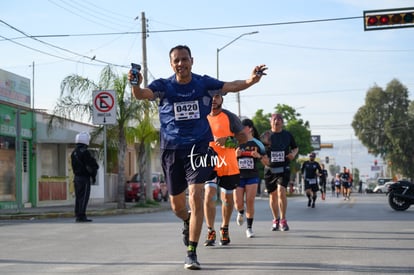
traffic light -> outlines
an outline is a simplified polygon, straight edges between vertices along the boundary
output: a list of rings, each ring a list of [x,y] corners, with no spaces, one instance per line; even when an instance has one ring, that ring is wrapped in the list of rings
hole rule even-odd
[[[372,10],[363,12],[364,16],[364,31],[397,28],[414,27],[414,7],[410,8],[406,8],[383,10]]]

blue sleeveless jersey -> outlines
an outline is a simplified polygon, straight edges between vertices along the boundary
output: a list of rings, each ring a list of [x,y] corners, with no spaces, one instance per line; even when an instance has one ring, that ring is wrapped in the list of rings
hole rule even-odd
[[[155,98],[159,98],[160,137],[161,143],[160,145],[161,149],[188,149],[196,144],[209,143],[213,138],[208,122],[207,115],[211,112],[212,96],[221,92],[224,82],[205,75],[201,76],[193,73],[191,82],[187,84],[178,84],[174,75],[167,79],[158,79],[152,82],[148,87],[153,91]]]

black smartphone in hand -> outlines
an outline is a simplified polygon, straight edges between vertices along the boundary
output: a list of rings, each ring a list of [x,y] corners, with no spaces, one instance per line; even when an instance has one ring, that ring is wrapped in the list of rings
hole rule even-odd
[[[131,63],[131,68],[133,76],[133,77],[130,81],[131,85],[138,85],[139,83],[139,73],[141,69],[141,66],[139,64]]]

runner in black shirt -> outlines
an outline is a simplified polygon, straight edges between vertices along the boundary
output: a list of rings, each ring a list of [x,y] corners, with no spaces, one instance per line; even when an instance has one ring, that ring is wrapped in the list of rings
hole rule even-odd
[[[325,168],[325,166],[324,164],[320,164],[322,170],[321,171],[319,178],[319,183],[321,194],[322,200],[325,200],[326,196],[326,186],[327,182],[328,172]]]
[[[318,183],[318,177],[321,173],[322,169],[319,163],[315,161],[316,154],[312,152],[309,156],[309,160],[305,161],[302,166],[301,169],[301,173],[302,173],[305,184],[305,191],[306,195],[308,198],[308,207],[316,208],[315,207],[315,203],[317,196],[317,191],[319,190]]]

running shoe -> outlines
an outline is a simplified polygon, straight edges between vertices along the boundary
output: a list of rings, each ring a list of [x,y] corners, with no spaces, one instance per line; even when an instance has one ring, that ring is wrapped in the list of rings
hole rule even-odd
[[[244,215],[240,213],[237,214],[237,219],[236,221],[238,226],[242,226],[244,222]]]
[[[315,200],[314,202],[313,200],[312,205],[312,206],[310,207],[315,208]]]
[[[255,234],[254,233],[251,228],[247,228],[246,231],[246,236],[247,238],[251,238],[254,237]]]
[[[282,219],[280,222],[280,230],[283,231],[288,231],[289,229],[289,227],[287,223],[286,219]]]
[[[215,230],[213,230],[208,232],[206,241],[204,242],[204,246],[214,246],[215,244],[216,238],[216,234]]]
[[[198,262],[196,253],[193,252],[193,253],[188,254],[185,259],[184,269],[194,270],[198,270],[201,269],[200,263]]]
[[[280,228],[280,221],[279,219],[275,219],[274,221],[273,219],[272,227],[272,231],[278,231]]]
[[[308,207],[311,207],[311,201],[312,203],[311,199],[308,199]]]
[[[220,231],[220,245],[227,245],[231,242],[230,241],[229,235],[228,228],[221,228]]]
[[[182,230],[183,238],[183,242],[185,246],[188,246],[189,244],[189,222],[190,218],[186,221],[184,221],[183,229]]]

